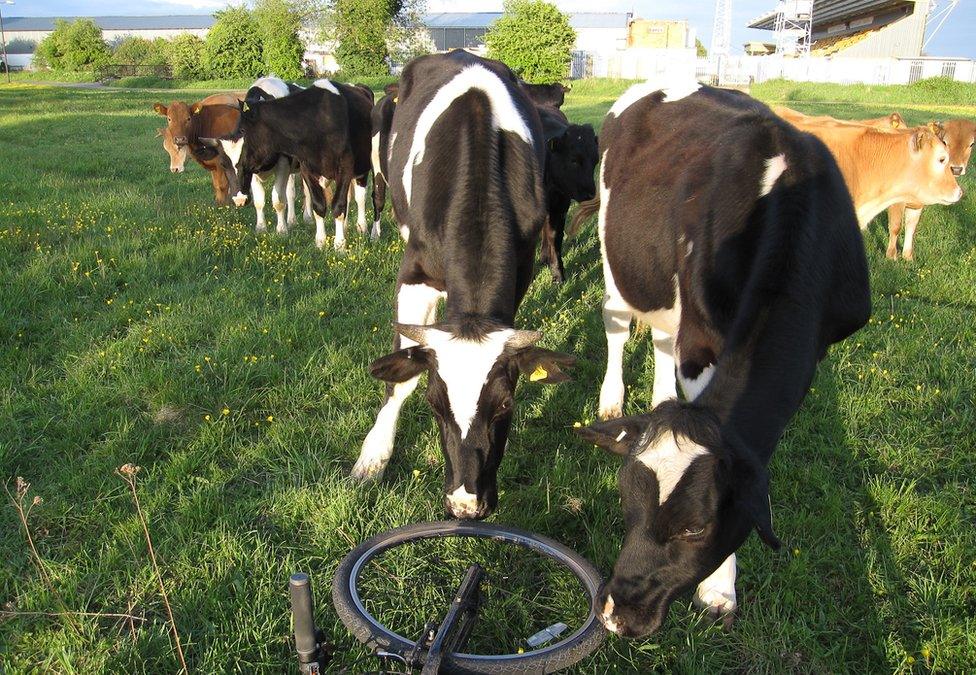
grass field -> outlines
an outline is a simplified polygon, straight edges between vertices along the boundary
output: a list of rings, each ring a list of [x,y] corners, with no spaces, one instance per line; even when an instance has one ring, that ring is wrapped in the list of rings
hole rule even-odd
[[[200,167],[172,176],[155,130],[162,122],[150,109],[156,93],[57,89],[20,85],[0,91],[0,481],[29,480],[30,528],[44,571],[34,563],[16,512],[5,497],[0,516],[0,672],[175,672],[178,667],[131,492],[114,471],[125,463],[139,464],[138,489],[191,670],[198,672],[281,672],[293,666],[285,580],[294,569],[311,572],[318,588],[317,619],[345,664],[365,655],[332,613],[327,586],[339,559],[358,542],[388,527],[442,517],[442,474],[436,426],[421,395],[405,406],[396,453],[383,481],[362,487],[345,479],[382,398],[366,366],[389,349],[393,283],[402,247],[387,213],[378,245],[353,234],[346,256],[314,249],[311,226],[299,225],[287,239],[253,235],[253,209],[216,208]],[[685,599],[675,604],[661,633],[642,641],[609,638],[578,672],[962,672],[976,667],[976,324],[976,186],[967,174],[963,203],[925,209],[913,263],[887,261],[883,216],[864,235],[872,273],[873,319],[860,333],[832,349],[773,459],[771,496],[775,527],[787,547],[776,555],[751,538],[740,552],[739,617],[731,633],[702,619]],[[510,448],[498,476],[503,494],[495,519],[552,536],[584,554],[608,573],[623,535],[614,459],[576,439],[571,426],[594,419],[606,352],[599,309],[603,291],[595,229],[592,223],[567,245],[568,283],[558,288],[541,272],[520,311],[519,326],[544,331],[543,346],[577,354],[575,381],[552,388],[522,382]],[[628,412],[644,411],[649,402],[653,357],[644,338],[629,343],[625,374]],[[597,124],[625,83],[580,83],[564,108],[571,118]],[[804,111],[846,117],[875,117],[900,107],[894,103],[793,103]],[[958,111],[912,101],[902,112],[913,124]],[[135,615],[144,621],[89,616],[57,616],[65,611]]]

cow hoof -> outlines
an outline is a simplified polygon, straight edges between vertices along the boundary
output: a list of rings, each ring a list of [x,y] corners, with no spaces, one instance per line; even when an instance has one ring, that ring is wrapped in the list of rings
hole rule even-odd
[[[903,251],[903,252],[902,256],[904,260],[909,261],[909,262],[914,261],[914,255],[913,251]]]
[[[367,225],[364,223],[358,223],[357,226],[357,230],[360,234],[365,235],[366,235],[367,231]]]
[[[886,258],[890,259],[891,260],[896,260],[898,259],[898,255],[896,250],[890,250],[890,249],[886,251]]]
[[[259,234],[264,234],[267,230],[266,225],[262,223],[258,223],[255,228],[255,232]]]
[[[346,239],[334,239],[334,250],[341,253],[345,252],[346,248]]]
[[[322,249],[325,247],[326,241],[324,237],[323,238],[319,238],[317,237],[315,241],[315,245],[318,249]]]
[[[599,417],[604,420],[615,419],[622,416],[622,404],[614,404],[605,406],[601,405],[599,412]]]
[[[295,226],[297,223],[297,218],[293,217],[291,217],[287,219],[287,225],[290,226]]]
[[[381,478],[386,466],[386,462],[381,460],[369,460],[365,461],[361,457],[353,467],[350,473],[350,477],[358,481],[377,480]]]
[[[565,280],[563,274],[556,272],[552,272],[552,282],[557,285],[561,285]]]
[[[710,620],[714,622],[721,621],[725,630],[730,630],[734,622],[737,606],[736,599],[717,589],[700,589],[693,595],[693,604],[701,610],[705,610]]]
[[[375,241],[379,239],[381,235],[380,220],[376,220],[373,225],[370,236],[371,241]]]
[[[276,234],[280,236],[286,236],[290,233],[288,227],[282,227],[280,226],[276,228]]]

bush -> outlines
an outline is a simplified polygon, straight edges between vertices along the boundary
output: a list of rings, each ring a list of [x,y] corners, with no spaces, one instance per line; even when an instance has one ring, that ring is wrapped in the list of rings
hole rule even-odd
[[[259,77],[263,70],[261,37],[258,31],[258,27],[251,14],[244,6],[227,8],[216,13],[216,21],[208,33],[205,44],[205,65],[211,76],[220,78],[235,77]]]
[[[55,30],[37,45],[33,60],[34,67],[73,72],[94,70],[108,62],[111,57],[108,48],[102,37],[101,29],[91,19],[79,19],[69,23],[59,18],[55,23]]]
[[[545,83],[560,80],[568,75],[572,52],[576,37],[567,15],[559,11],[556,6],[544,0],[505,0],[505,14],[487,31],[485,38],[489,57],[503,61],[525,80],[534,83]]]
[[[254,9],[254,18],[259,27],[262,44],[262,58],[265,72],[275,74],[283,79],[292,80],[302,77],[304,73],[303,62],[304,47],[298,35],[301,25],[301,17],[286,0],[258,0]]]
[[[116,64],[155,65],[166,65],[169,61],[170,42],[161,37],[151,41],[143,38],[129,36],[122,40],[115,48],[112,55],[112,62]]]
[[[169,63],[174,78],[193,79],[206,77],[207,73],[204,63],[205,55],[205,42],[197,36],[189,33],[185,33],[175,36],[171,41],[169,47]]]
[[[389,74],[388,52],[386,42],[386,35],[392,16],[391,0],[335,0],[333,7],[333,20],[335,24],[335,38],[338,42],[335,56],[345,79],[357,76],[380,76]]]

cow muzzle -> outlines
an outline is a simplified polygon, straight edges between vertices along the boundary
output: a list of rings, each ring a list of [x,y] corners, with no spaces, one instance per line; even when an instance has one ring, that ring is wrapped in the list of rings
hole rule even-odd
[[[953,165],[955,166],[951,166],[951,171],[953,175],[957,177],[963,175],[965,172],[965,166],[957,165]]]
[[[180,173],[184,172],[184,167],[180,166],[171,166],[169,170],[173,173]]]
[[[188,140],[186,136],[178,136],[173,139],[177,146],[184,146],[188,144]]]
[[[247,203],[248,199],[247,195],[243,194],[242,192],[238,191],[239,192],[232,197],[233,202],[236,206],[241,207]]]
[[[479,499],[477,495],[469,493],[462,484],[456,490],[445,497],[445,506],[447,511],[452,517],[460,519],[482,519],[490,515],[492,509],[483,501]]]

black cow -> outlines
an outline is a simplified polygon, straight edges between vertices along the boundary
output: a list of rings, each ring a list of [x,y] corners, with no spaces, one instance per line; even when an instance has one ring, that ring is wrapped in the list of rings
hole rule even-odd
[[[531,84],[519,79],[519,85],[528,97],[538,106],[545,106],[559,109],[565,100],[565,93],[571,90],[571,88],[560,83],[538,84]]]
[[[396,108],[397,95],[395,87],[393,91],[385,94],[373,107],[371,115],[371,127],[372,131],[371,146],[371,161],[373,173],[373,200],[374,216],[373,233],[376,238],[380,235],[380,217],[385,205],[386,195],[388,184],[386,176],[390,135],[394,113]]]
[[[697,585],[696,602],[730,618],[735,606],[735,552],[754,528],[771,548],[780,546],[771,528],[767,466],[781,434],[803,400],[818,364],[830,346],[864,326],[871,312],[867,266],[853,204],[836,163],[822,142],[780,120],[764,105],[740,93],[691,84],[661,90],[648,84],[634,86],[610,110],[601,132],[600,197],[581,208],[580,219],[598,210],[606,290],[603,313],[608,345],[608,367],[600,398],[601,417],[619,417],[623,401],[622,354],[633,316],[652,327],[655,356],[654,408],[650,413],[598,423],[580,431],[583,437],[626,458],[618,474],[626,534],[613,574],[599,597],[604,625],[623,636],[641,636],[659,628],[674,598]],[[675,367],[686,401],[676,401]]]
[[[370,164],[370,122],[371,100],[360,87],[321,79],[311,87],[280,98],[263,101],[244,101],[239,109],[237,130],[221,138],[230,139],[244,138],[236,165],[240,190],[234,201],[240,205],[246,203],[252,175],[276,165],[283,156],[299,162],[303,179],[310,192],[316,224],[316,246],[323,247],[326,238],[324,220],[329,208],[324,190],[328,180],[335,180],[335,194],[331,205],[336,227],[334,246],[338,251],[345,248],[345,214],[351,185],[359,207],[358,230],[366,232],[365,196]],[[200,114],[218,106],[208,106]],[[201,125],[207,126],[206,118]]]
[[[594,171],[598,161],[598,140],[591,125],[570,124],[565,115],[558,109],[539,106],[538,110],[546,143],[546,161],[544,175],[544,187],[548,216],[542,232],[540,251],[540,262],[550,268],[553,280],[558,283],[564,281],[565,273],[561,252],[567,213],[572,201],[591,200],[595,195]]]
[[[404,67],[390,139],[389,176],[394,213],[401,227],[409,223],[409,235],[396,284],[397,333],[393,352],[371,365],[371,374],[387,383],[387,396],[352,473],[361,479],[379,474],[390,459],[398,411],[424,371],[428,373],[427,398],[438,422],[445,461],[446,508],[457,517],[484,518],[497,504],[497,470],[507,442],[519,373],[529,374],[533,380],[551,384],[569,379],[561,370],[575,359],[534,346],[541,334],[513,328],[516,311],[532,279],[535,245],[545,217],[542,175],[544,148],[538,115],[506,65],[458,50],[448,54],[419,57]],[[443,321],[434,324],[439,299],[446,298]]]

